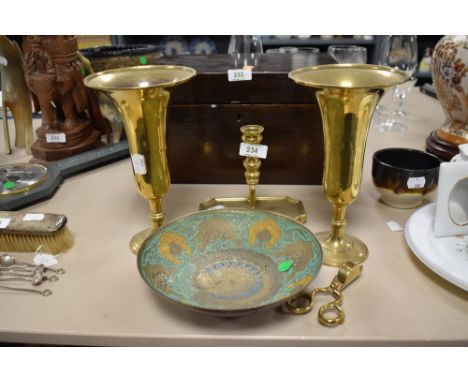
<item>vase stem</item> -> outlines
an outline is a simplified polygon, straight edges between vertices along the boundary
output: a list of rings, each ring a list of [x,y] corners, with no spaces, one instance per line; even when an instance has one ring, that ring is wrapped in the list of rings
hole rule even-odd
[[[331,241],[338,243],[343,242],[345,235],[345,228],[346,222],[345,217],[347,209],[347,206],[343,205],[333,205],[332,227],[331,236]]]
[[[157,198],[153,199],[150,199],[149,202],[151,213],[151,221],[152,225],[151,226],[152,230],[156,230],[160,228],[163,224],[165,214],[162,209],[162,198]]]

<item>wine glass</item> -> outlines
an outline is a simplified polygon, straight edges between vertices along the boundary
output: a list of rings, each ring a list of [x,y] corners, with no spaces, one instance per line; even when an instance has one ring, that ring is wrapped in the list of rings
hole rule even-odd
[[[367,60],[367,50],[365,47],[354,45],[330,45],[327,51],[330,56],[335,59],[336,62],[340,63],[348,63],[365,64]]]
[[[314,66],[318,64],[318,58],[320,53],[320,49],[315,47],[278,47],[280,48],[269,49],[265,52],[268,54],[282,54],[286,55],[290,58],[290,62],[291,70],[302,67],[310,66]]]
[[[412,76],[408,81],[404,83],[393,88],[393,96],[397,102],[397,107],[392,114],[397,117],[404,117],[409,114],[404,109],[404,102],[407,96],[412,89],[415,85],[418,79]]]
[[[387,66],[407,72],[409,76],[412,76],[416,69],[418,64],[417,55],[417,35],[390,35],[384,37],[379,54],[379,65]],[[403,132],[407,130],[407,126],[399,120],[400,116],[398,111],[392,112],[390,116],[377,126],[383,131],[392,132]],[[399,105],[399,111],[403,106],[403,102],[412,87],[404,84],[398,86],[393,92],[394,103]],[[381,111],[382,107],[378,109]]]
[[[232,35],[229,43],[228,50],[228,54],[234,58],[234,66],[244,68],[253,67],[257,65],[258,59],[259,54],[263,54],[263,46],[261,36],[257,35]]]
[[[279,48],[279,53],[289,54],[298,52],[298,47],[286,46]]]

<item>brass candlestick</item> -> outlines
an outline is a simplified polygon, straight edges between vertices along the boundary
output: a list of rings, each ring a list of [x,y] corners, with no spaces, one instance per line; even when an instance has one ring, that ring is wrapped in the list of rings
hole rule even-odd
[[[246,157],[243,162],[244,167],[246,170],[245,175],[246,181],[249,187],[249,193],[248,202],[250,208],[255,208],[256,204],[256,186],[259,184],[261,160],[255,157]],[[264,129],[262,126],[256,125],[247,125],[242,127],[241,126],[242,138],[242,142],[250,144],[260,144],[263,138],[262,133]]]
[[[140,194],[149,201],[151,213],[152,227],[139,233],[131,239],[130,246],[133,253],[137,253],[142,242],[150,233],[156,230],[163,224],[164,214],[162,207],[162,199],[169,189],[170,179],[166,153],[166,117],[170,94],[168,89],[190,80],[197,73],[194,69],[180,66],[152,65],[117,69],[105,71],[93,74],[85,78],[85,86],[107,93],[115,103],[122,116],[127,137],[133,166],[135,180]]]
[[[261,160],[255,157],[246,157],[243,162],[245,173],[246,182],[249,188],[249,193],[248,197],[238,197],[224,198],[220,197],[212,198],[200,204],[199,209],[202,210],[227,207],[242,208],[254,208],[276,212],[293,218],[302,223],[306,223],[307,217],[305,210],[301,201],[287,196],[256,196],[256,190],[259,183],[260,175]],[[242,134],[241,138],[244,143],[251,144],[260,144],[263,138],[264,127],[257,125],[245,125],[240,128]]]
[[[333,207],[332,230],[317,234],[324,251],[324,265],[339,266],[348,261],[358,265],[368,257],[368,249],[362,241],[355,237],[345,234],[345,217],[347,208],[358,196],[361,180],[365,146],[373,111],[384,93],[384,89],[400,84],[408,80],[407,73],[386,67],[370,65],[352,64],[340,64],[301,68],[289,73],[289,77],[297,83],[306,86],[317,88],[316,95],[321,112],[323,123],[325,151],[323,186],[326,197]]]

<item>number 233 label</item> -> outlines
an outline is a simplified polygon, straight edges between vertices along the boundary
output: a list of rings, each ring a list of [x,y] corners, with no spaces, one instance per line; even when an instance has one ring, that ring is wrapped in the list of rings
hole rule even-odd
[[[233,81],[245,81],[252,80],[252,71],[247,69],[229,69],[228,72],[228,81],[232,82]]]

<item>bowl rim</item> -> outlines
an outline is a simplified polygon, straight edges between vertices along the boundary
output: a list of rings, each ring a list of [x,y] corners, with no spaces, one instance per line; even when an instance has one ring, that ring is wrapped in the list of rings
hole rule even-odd
[[[435,170],[439,169],[442,162],[437,156],[428,152],[421,150],[412,148],[396,147],[388,147],[390,148],[385,148],[375,151],[372,157],[373,161],[373,169],[376,163],[385,167],[393,169],[398,171],[413,172],[431,172]],[[422,169],[416,169],[396,166],[385,162],[378,158],[378,155],[385,152],[400,152],[409,152],[421,154],[436,160],[437,161],[437,165],[430,167]]]

